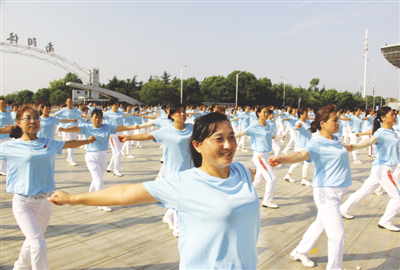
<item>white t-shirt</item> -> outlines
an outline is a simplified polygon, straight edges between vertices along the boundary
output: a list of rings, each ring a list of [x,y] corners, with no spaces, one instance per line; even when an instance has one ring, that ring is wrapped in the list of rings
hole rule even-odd
[[[235,162],[229,165],[230,173],[229,178],[223,179],[211,176],[196,167],[182,172],[175,172],[168,176],[154,181],[142,183],[149,193],[166,207],[178,210],[180,226],[179,248],[181,260],[179,269],[256,269],[258,261],[256,245],[260,227],[260,206],[257,193],[252,184],[249,170],[242,164]]]

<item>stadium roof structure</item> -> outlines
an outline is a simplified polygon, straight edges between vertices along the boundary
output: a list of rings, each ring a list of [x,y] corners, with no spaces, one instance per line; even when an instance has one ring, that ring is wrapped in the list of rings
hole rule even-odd
[[[387,60],[387,61],[393,65],[398,68],[400,68],[400,44],[394,44],[396,45],[383,46],[381,47],[381,51],[383,55]]]

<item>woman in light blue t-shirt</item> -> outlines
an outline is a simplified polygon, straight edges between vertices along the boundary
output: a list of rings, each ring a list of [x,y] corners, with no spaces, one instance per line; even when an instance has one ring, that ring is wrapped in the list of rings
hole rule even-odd
[[[359,190],[352,194],[340,208],[344,218],[352,220],[353,216],[348,214],[349,209],[356,204],[375,191],[381,185],[384,190],[388,193],[390,200],[384,214],[378,222],[378,228],[384,228],[391,231],[399,232],[400,228],[392,224],[392,221],[400,209],[400,183],[398,177],[394,172],[400,169],[400,151],[399,153],[400,140],[393,128],[397,121],[394,111],[389,107],[383,107],[378,110],[377,115],[374,121],[374,126],[372,131],[358,134],[356,135],[367,135],[372,133],[372,137],[364,140],[357,144],[352,145],[353,149],[360,149],[375,144],[377,149],[376,153],[376,157],[372,164],[371,174]]]
[[[17,127],[11,132],[10,137],[17,138],[1,144],[0,155],[0,160],[6,160],[8,172],[6,182],[6,192],[14,194],[12,206],[14,216],[22,232],[26,238],[21,250],[18,260],[14,263],[14,269],[49,269],[47,257],[47,247],[44,234],[49,222],[52,210],[52,204],[46,200],[52,193],[55,188],[54,172],[55,156],[62,153],[62,149],[79,147],[82,145],[94,142],[96,138],[92,137],[87,140],[78,141],[74,140],[68,141],[59,141],[48,138],[39,138],[37,134],[40,128],[40,120],[38,112],[30,106],[24,106],[17,113]]]
[[[308,142],[302,150],[287,156],[279,157],[273,157],[269,159],[270,165],[275,166],[279,164],[291,164],[307,160],[311,160],[315,166],[315,172],[312,185],[313,187],[313,197],[318,209],[318,213],[316,219],[307,230],[297,247],[291,252],[290,257],[294,260],[301,260],[304,266],[308,267],[312,267],[316,264],[306,256],[311,250],[325,229],[328,239],[328,263],[326,269],[342,269],[342,265],[344,250],[344,236],[345,234],[343,221],[339,210],[339,206],[351,184],[351,176],[348,151],[349,147],[345,148],[334,134],[337,133],[339,126],[335,105],[329,105],[320,109],[315,115],[315,120],[311,125],[311,131],[315,132],[317,128],[321,132]]]
[[[310,122],[311,121],[307,120],[308,116],[307,109],[305,108],[300,108],[297,113],[299,118],[295,123],[293,127],[296,133],[296,137],[295,146],[294,152],[299,152],[304,149],[308,141],[311,139],[312,135],[310,129]],[[311,186],[311,183],[307,179],[308,172],[310,163],[308,161],[304,161],[302,171],[302,178],[300,184],[306,186]],[[299,163],[292,164],[283,179],[289,182],[293,183],[296,181],[292,178],[292,174],[295,168],[297,168],[302,162],[297,162]]]
[[[178,243],[181,260],[179,269],[256,269],[258,260],[256,245],[260,227],[260,207],[256,191],[252,185],[254,171],[248,169],[241,164],[233,161],[237,146],[233,130],[225,115],[218,113],[211,113],[200,117],[196,120],[190,142],[191,159],[195,167],[185,171],[177,171],[164,178],[160,178],[146,183],[118,185],[97,192],[73,195],[58,190],[49,200],[58,205],[68,204],[73,205],[79,204],[90,205],[125,205],[160,202],[168,208],[173,208],[179,211],[181,229]]]
[[[257,171],[253,185],[256,187],[264,178],[267,183],[266,184],[265,192],[262,204],[263,207],[276,209],[279,206],[272,202],[276,180],[276,176],[272,168],[268,163],[269,153],[272,149],[272,131],[271,126],[267,122],[269,115],[269,110],[267,106],[262,106],[255,109],[257,121],[252,123],[249,127],[235,134],[236,139],[246,135],[250,137],[250,144],[253,151],[253,156],[252,160],[257,167]]]

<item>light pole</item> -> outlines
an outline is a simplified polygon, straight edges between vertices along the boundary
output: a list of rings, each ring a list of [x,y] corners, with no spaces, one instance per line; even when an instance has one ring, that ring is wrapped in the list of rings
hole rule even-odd
[[[183,104],[183,69],[187,67],[187,65],[185,65],[181,67],[181,94],[180,103]]]
[[[238,80],[239,74],[242,72],[240,72],[236,74],[236,102],[235,103],[237,108],[238,104]]]
[[[282,76],[280,77],[284,80],[284,84],[283,99],[283,107],[285,107],[285,89],[286,81],[284,77]]]

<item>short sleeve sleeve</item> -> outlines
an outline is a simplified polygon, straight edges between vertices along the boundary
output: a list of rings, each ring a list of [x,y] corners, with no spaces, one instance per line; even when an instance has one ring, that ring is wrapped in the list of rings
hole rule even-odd
[[[144,188],[156,199],[167,208],[178,210],[178,204],[180,189],[180,172],[175,172],[164,178],[159,178],[153,181],[143,183]]]

